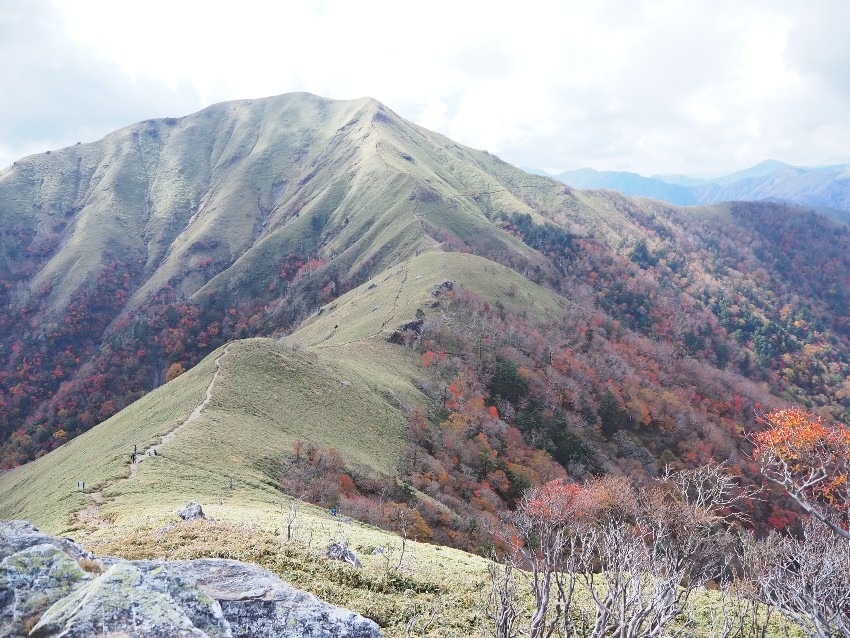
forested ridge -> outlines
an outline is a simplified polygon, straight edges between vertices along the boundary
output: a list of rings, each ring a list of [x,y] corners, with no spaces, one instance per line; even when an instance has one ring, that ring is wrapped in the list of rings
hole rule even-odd
[[[602,191],[574,192],[548,179],[525,175],[489,154],[471,151],[405,122],[374,101],[339,103],[300,96],[219,106],[182,120],[145,122],[104,141],[28,159],[5,172],[0,184],[0,215],[4,221],[0,265],[0,463],[6,469],[46,453],[107,418],[230,340],[254,336],[285,336],[347,291],[422,250],[471,253],[502,264],[562,298],[561,312],[533,318],[522,305],[523,286],[505,285],[504,302],[490,303],[460,280],[421,306],[422,317],[397,340],[419,367],[430,409],[410,407],[410,448],[398,464],[407,483],[444,504],[458,517],[434,525],[455,544],[473,548],[482,543],[468,519],[512,507],[524,488],[564,473],[579,479],[609,472],[654,477],[666,466],[690,468],[718,458],[752,482],[759,479],[744,434],[758,428],[754,414],[794,402],[840,421],[850,411],[850,344],[847,285],[850,280],[850,237],[847,227],[807,211],[769,203],[740,203],[684,210]],[[780,528],[795,519],[782,500],[754,504],[754,518]],[[106,222],[93,223],[87,215],[110,215],[96,198],[111,201],[121,228],[139,227],[144,241],[134,245]],[[103,165],[107,145],[112,161],[144,185],[137,191]],[[91,261],[67,251],[87,241],[100,245]],[[211,153],[206,165],[189,152],[198,145]],[[320,113],[320,119],[305,117],[304,99]],[[263,162],[263,182],[250,171]],[[81,264],[60,274],[57,264]],[[344,489],[351,498],[370,489]],[[85,195],[86,174],[94,184]]]

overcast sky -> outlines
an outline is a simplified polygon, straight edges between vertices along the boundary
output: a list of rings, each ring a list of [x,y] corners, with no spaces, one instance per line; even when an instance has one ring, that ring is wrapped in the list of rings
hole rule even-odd
[[[850,0],[598,0],[451,2],[278,1],[90,0],[1,0],[0,11],[0,167],[27,154],[96,139],[117,128],[148,118],[185,115],[217,101],[304,91],[339,99],[373,96],[403,116],[469,146],[486,149],[519,166],[559,170],[588,166],[603,170],[705,175],[730,172],[771,158],[802,165],[850,163]]]

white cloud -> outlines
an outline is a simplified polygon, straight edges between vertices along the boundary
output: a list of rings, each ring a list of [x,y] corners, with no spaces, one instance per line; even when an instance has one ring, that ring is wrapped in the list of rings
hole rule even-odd
[[[431,97],[424,106],[416,119],[422,126],[432,130],[444,130],[448,125],[448,107],[444,100],[437,97]]]
[[[123,74],[118,65],[107,59],[97,59],[73,44],[62,31],[62,23],[45,0],[9,0],[0,13],[0,56],[5,60],[0,78],[0,167],[25,155],[98,138],[117,128],[151,117],[183,114],[199,108],[202,102],[192,88],[185,82],[169,87],[154,75],[142,74],[132,77]]]
[[[42,144],[61,145],[149,117],[188,113],[210,102],[304,90],[334,98],[375,97],[404,116],[466,144],[487,149],[516,164],[563,169],[582,165],[645,172],[723,172],[773,157],[794,163],[818,164],[850,161],[850,66],[850,44],[843,31],[850,20],[850,5],[842,0],[814,0],[803,5],[791,0],[757,0],[747,4],[732,0],[636,0],[491,2],[361,3],[332,0],[298,3],[245,0],[240,2],[69,0],[53,4],[16,0],[0,15],[0,54],[20,62],[0,75],[0,90],[11,97],[0,108],[0,160]]]

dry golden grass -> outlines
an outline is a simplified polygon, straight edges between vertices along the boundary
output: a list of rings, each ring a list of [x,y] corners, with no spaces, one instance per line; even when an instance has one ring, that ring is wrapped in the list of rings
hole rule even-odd
[[[85,542],[90,551],[133,559],[185,560],[206,557],[224,558],[254,563],[278,574],[281,578],[334,604],[348,608],[378,622],[387,638],[407,637],[407,625],[413,620],[412,636],[468,637],[481,635],[486,616],[487,560],[448,548],[408,541],[401,561],[401,539],[393,534],[354,522],[337,519],[322,509],[300,503],[292,539],[286,541],[285,507],[245,507],[212,504],[204,509],[218,520],[179,521],[173,514],[127,520],[125,524],[99,530]],[[721,610],[717,592],[699,592],[693,606],[693,623],[678,634],[687,638],[708,638],[713,614]],[[362,570],[324,557],[328,544],[343,538],[363,562]],[[802,638],[797,628],[786,626],[775,613],[768,629],[757,638]],[[527,588],[520,582],[527,610],[532,607]],[[387,547],[388,555],[371,555],[373,548]],[[586,597],[578,593],[577,605],[589,606]],[[739,638],[756,638],[756,633],[745,633]]]
[[[420,619],[414,622],[421,627],[436,604],[439,609],[432,636],[470,636],[479,634],[481,594],[486,574],[485,560],[455,550],[408,541],[399,570],[401,539],[380,530],[333,518],[322,510],[302,504],[293,539],[287,543],[284,518],[280,512],[254,510],[212,505],[209,512],[230,518],[230,522],[199,520],[179,523],[174,516],[161,516],[119,528],[104,529],[87,539],[86,546],[90,551],[132,559],[161,559],[180,560],[207,557],[225,558],[255,563],[279,575],[285,580],[330,602],[353,610],[376,621],[388,638],[405,636],[405,627],[415,614]],[[363,564],[359,570],[347,564],[327,559],[324,555],[328,543],[344,538],[357,553]],[[371,555],[372,550],[379,546],[387,548],[388,555]]]

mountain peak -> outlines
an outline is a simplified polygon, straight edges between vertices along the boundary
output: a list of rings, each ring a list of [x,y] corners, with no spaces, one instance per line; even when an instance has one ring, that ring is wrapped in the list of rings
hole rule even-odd
[[[773,172],[777,170],[782,170],[790,168],[796,168],[792,165],[778,160],[768,159],[757,164],[749,169],[751,171]]]
[[[723,185],[730,184],[743,180],[748,179],[765,177],[773,174],[790,170],[796,170],[797,167],[791,165],[777,160],[769,159],[761,162],[749,168],[734,172],[709,181],[714,183]]]

